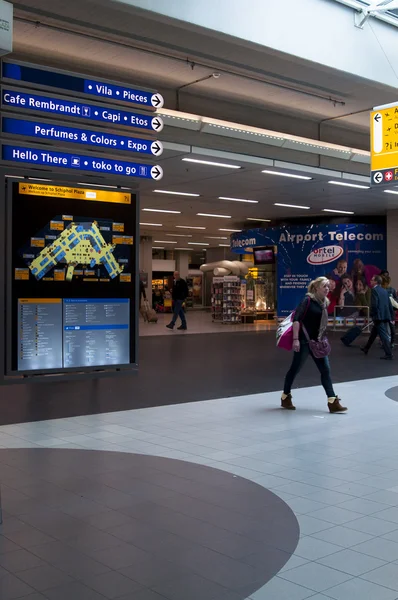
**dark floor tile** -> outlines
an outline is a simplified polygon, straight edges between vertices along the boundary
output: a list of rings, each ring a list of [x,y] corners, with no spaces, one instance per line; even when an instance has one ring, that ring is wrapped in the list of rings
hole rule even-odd
[[[142,589],[141,585],[115,571],[110,571],[107,573],[94,577],[87,578],[83,582],[86,586],[96,591],[111,600],[113,600],[122,596]]]
[[[113,510],[109,510],[106,512],[102,513],[99,515],[90,516],[86,518],[83,518],[83,520],[93,527],[104,531],[115,527],[128,524],[131,519],[126,515],[118,511]]]
[[[12,573],[16,573],[41,566],[45,566],[46,563],[42,561],[39,557],[24,549],[23,549],[12,552],[9,552],[5,554],[0,555],[0,566]]]
[[[121,573],[126,576],[148,588],[152,588],[159,584],[168,582],[175,579],[180,578],[187,574],[187,569],[185,566],[174,563],[164,558],[148,555],[148,557],[134,562],[130,566],[120,570]]]
[[[116,546],[120,544],[120,540],[106,532],[99,531],[93,527],[87,526],[86,528],[82,527],[82,532],[73,538],[67,540],[67,545],[82,551],[87,550],[100,550]]]
[[[82,584],[77,582],[69,584],[48,590],[44,594],[47,600],[104,600],[104,596]]]
[[[24,596],[23,599],[24,600],[46,600],[45,596],[39,593],[35,593],[33,594],[29,594],[28,596]]]
[[[22,581],[14,575],[10,574],[0,578],[0,596],[1,600],[12,600],[19,599],[34,593],[35,589],[31,587]]]
[[[45,508],[46,509],[40,508],[40,509],[21,516],[21,518],[24,522],[50,536],[57,539],[68,539],[73,537],[79,535],[84,527],[84,525],[81,521],[63,513],[57,510]]]
[[[110,568],[94,560],[88,556],[60,542],[55,542],[36,547],[32,551],[33,553],[72,577],[78,580],[88,577],[101,574],[107,572]]]
[[[14,532],[8,533],[4,536],[6,537],[21,547],[27,549],[46,543],[48,543],[55,540],[53,538],[34,528],[26,525],[24,529]]]
[[[50,565],[46,565],[44,566],[38,567],[18,573],[18,577],[37,591],[41,592],[70,583],[73,581],[67,574],[56,568]]]
[[[127,594],[127,595],[120,598],[117,600],[165,600],[165,596],[162,596],[153,591],[149,589],[144,589],[140,591],[135,593]]]
[[[111,569],[118,570],[131,565],[137,561],[148,557],[148,553],[132,545],[124,543],[120,545],[108,548],[104,550],[97,550],[92,552],[88,552],[89,556],[96,561],[105,565]]]
[[[221,586],[216,584],[197,575],[193,574],[155,587],[154,591],[164,596],[170,600],[200,600],[218,600],[220,594],[224,594],[226,590]]]
[[[5,553],[10,552],[16,551],[21,549],[21,547],[2,535],[0,535],[0,555]]]

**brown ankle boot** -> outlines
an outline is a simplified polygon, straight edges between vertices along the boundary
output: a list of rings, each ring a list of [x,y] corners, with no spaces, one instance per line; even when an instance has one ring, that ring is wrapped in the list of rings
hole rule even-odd
[[[328,406],[330,413],[339,413],[347,411],[347,407],[343,407],[340,403],[340,400],[337,396],[333,403],[328,402]]]
[[[289,393],[285,399],[281,399],[281,407],[288,410],[296,410],[296,407],[293,405],[292,400],[292,395],[290,394]]]

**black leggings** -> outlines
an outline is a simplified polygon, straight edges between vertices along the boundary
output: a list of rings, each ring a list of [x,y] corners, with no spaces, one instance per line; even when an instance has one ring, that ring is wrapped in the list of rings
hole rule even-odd
[[[294,354],[291,366],[285,378],[284,387],[284,394],[290,394],[293,383],[296,377],[309,356],[312,357],[321,375],[321,383],[324,388],[328,398],[332,398],[336,396],[331,379],[330,366],[328,357],[320,358],[315,358],[311,351],[307,342],[300,342],[300,352],[294,352]]]

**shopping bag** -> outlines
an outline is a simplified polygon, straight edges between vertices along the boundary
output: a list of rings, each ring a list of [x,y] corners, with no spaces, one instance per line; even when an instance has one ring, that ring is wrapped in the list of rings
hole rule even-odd
[[[286,350],[291,351],[293,347],[293,322],[295,311],[294,311],[280,323],[277,329],[276,336],[276,345],[280,348]]]

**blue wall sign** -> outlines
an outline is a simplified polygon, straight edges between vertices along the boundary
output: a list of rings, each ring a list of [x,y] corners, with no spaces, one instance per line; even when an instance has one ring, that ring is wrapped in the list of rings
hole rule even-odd
[[[2,160],[11,162],[62,168],[79,171],[86,171],[96,173],[106,173],[110,175],[128,176],[147,179],[160,180],[163,175],[163,171],[161,167],[104,158],[100,157],[58,152],[46,149],[37,149],[7,145],[2,145]]]
[[[162,108],[164,101],[161,94],[139,90],[126,86],[88,79],[62,72],[52,71],[27,65],[4,62],[2,76],[5,79],[51,87],[65,90],[72,92],[91,95],[102,98],[105,98],[141,106],[148,108]]]
[[[93,131],[59,125],[15,119],[7,117],[2,117],[2,132],[5,133],[41,139],[52,140],[58,142],[68,142],[106,148],[116,150],[158,156],[162,155],[163,149],[161,142],[128,137],[119,135]]]
[[[254,247],[269,246],[277,246],[277,314],[282,317],[288,315],[298,304],[305,294],[310,281],[320,276],[326,276],[338,282],[338,268],[344,267],[355,283],[360,268],[360,276],[366,279],[368,286],[372,276],[387,268],[386,229],[385,225],[352,224],[338,224],[306,225],[248,230],[231,235],[231,251],[240,254],[251,254]]]
[[[163,129],[163,120],[159,117],[134,113],[116,108],[110,108],[89,104],[67,100],[6,89],[2,89],[2,101],[3,107],[9,107],[49,114],[101,122],[110,124],[159,132]]]

